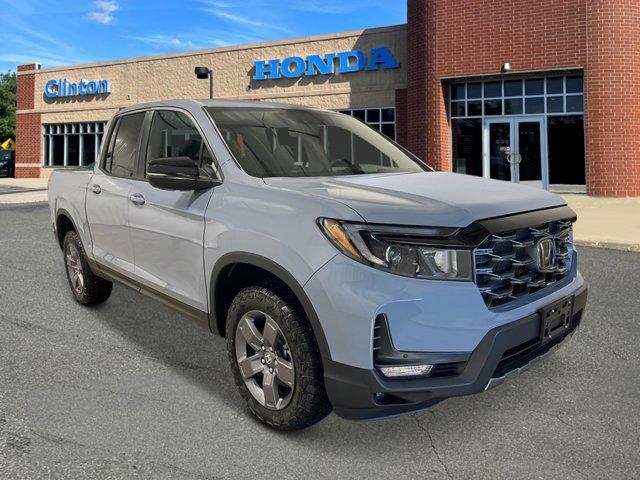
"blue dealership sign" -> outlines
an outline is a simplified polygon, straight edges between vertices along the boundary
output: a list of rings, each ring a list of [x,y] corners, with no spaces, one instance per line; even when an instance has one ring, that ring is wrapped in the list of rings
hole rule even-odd
[[[101,95],[105,95],[111,93],[111,83],[107,80],[99,80],[91,81],[81,80],[77,82],[71,82],[66,79],[53,79],[46,82],[44,89],[44,95],[48,98],[56,98],[82,96]]]
[[[297,56],[289,57],[282,59],[259,60],[254,62],[255,70],[253,80],[259,81],[286,78],[298,78],[305,76],[327,75],[368,71],[373,71],[399,68],[400,64],[389,49],[383,47],[373,48],[368,56],[360,50],[355,50],[337,53],[330,53],[322,55],[312,55],[305,58]]]

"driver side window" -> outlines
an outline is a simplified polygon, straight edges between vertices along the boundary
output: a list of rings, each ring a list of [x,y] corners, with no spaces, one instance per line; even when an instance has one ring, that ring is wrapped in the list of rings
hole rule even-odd
[[[187,157],[196,162],[204,175],[215,177],[215,169],[213,165],[213,157],[192,120],[189,116],[181,112],[170,110],[159,110],[154,112],[149,137],[146,159],[146,166],[152,159],[176,157]]]

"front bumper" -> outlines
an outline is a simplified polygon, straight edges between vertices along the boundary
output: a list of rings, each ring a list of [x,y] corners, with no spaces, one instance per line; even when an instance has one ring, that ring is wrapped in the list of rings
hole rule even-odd
[[[573,307],[570,325],[565,332],[543,346],[540,342],[541,314],[535,313],[518,320],[492,329],[485,335],[475,349],[468,354],[455,353],[455,360],[462,366],[455,374],[436,378],[416,379],[386,379],[375,369],[363,369],[325,359],[325,383],[329,397],[337,414],[348,419],[368,419],[403,414],[429,407],[449,397],[473,394],[493,387],[526,369],[534,362],[551,353],[572,336],[581,321],[586,306],[587,288],[583,285],[573,293]],[[432,354],[440,359],[446,358],[447,354]]]

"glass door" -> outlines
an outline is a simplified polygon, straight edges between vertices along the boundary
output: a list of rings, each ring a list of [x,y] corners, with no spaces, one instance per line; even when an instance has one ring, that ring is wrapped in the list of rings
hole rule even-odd
[[[494,118],[485,120],[483,146],[483,176],[490,178],[515,182],[520,182],[542,188],[548,188],[548,174],[546,148],[546,144],[544,136],[544,119],[540,117],[526,116],[527,117]]]
[[[503,119],[485,119],[484,138],[484,176],[495,179],[509,181],[517,181],[512,162],[514,157],[512,151],[514,143],[512,121]]]

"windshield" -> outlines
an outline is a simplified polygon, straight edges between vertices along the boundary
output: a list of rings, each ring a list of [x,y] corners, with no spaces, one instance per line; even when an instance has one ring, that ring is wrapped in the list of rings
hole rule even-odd
[[[324,111],[269,108],[239,107],[207,107],[208,111],[234,156],[245,172],[256,177],[305,177],[429,171],[428,167],[382,135],[359,121],[346,115]]]

